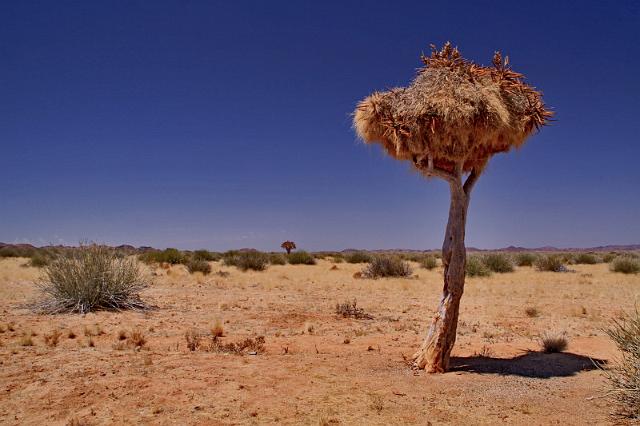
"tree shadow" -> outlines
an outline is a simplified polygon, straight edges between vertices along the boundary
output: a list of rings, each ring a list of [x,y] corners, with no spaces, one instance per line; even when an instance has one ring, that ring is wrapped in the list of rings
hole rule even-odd
[[[483,356],[461,357],[452,357],[449,371],[464,371],[473,373],[486,374],[513,375],[517,376],[548,379],[546,378],[573,376],[579,372],[597,369],[597,365],[605,365],[607,361],[570,353],[548,353],[529,351],[521,355],[511,358],[496,358]]]

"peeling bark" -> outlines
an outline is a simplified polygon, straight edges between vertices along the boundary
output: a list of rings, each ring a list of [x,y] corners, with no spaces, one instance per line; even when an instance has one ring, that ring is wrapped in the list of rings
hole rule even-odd
[[[460,177],[449,180],[451,195],[449,215],[442,251],[442,260],[444,268],[444,288],[438,311],[433,319],[427,335],[421,347],[413,356],[414,366],[430,373],[442,373],[448,369],[450,354],[455,342],[460,302],[463,293],[465,277],[466,250],[464,241],[467,211],[471,189],[479,176],[473,171],[463,186]]]

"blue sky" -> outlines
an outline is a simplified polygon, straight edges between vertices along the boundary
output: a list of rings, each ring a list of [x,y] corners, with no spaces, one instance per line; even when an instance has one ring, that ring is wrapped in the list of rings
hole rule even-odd
[[[281,241],[291,239],[307,250],[358,248],[440,248],[448,205],[448,190],[443,182],[419,178],[407,165],[385,157],[380,148],[359,144],[351,128],[350,114],[357,102],[372,91],[409,83],[430,43],[453,41],[467,58],[487,65],[496,49],[510,56],[512,66],[545,93],[545,101],[555,109],[557,121],[530,139],[522,150],[494,157],[475,189],[469,212],[466,245],[492,248],[510,245],[583,246],[640,243],[640,169],[637,164],[640,153],[640,78],[640,8],[637,2],[555,2],[399,1],[389,2],[137,1],[17,1],[0,3],[0,241],[75,244],[81,240],[163,247],[226,249],[244,247],[277,250]]]

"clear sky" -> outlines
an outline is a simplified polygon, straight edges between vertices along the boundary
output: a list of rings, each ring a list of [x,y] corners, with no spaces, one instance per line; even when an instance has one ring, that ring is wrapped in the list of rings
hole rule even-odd
[[[385,157],[379,147],[366,146],[356,140],[349,117],[356,103],[371,92],[409,83],[430,43],[453,42],[467,58],[487,65],[496,49],[510,56],[512,67],[545,93],[545,100],[556,112],[557,121],[530,139],[524,149],[494,158],[476,187],[469,211],[466,245],[494,248],[510,245],[584,246],[640,243],[640,77],[640,7],[638,1],[512,1],[252,1],[3,1],[0,11],[0,241],[75,244],[82,240],[163,247],[225,249],[247,247],[277,251],[282,240],[291,239],[307,250],[355,248],[440,248],[450,196],[444,182],[420,178],[408,165]]]

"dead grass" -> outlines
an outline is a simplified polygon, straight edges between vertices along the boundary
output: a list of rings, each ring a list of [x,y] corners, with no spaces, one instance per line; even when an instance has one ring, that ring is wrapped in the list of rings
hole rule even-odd
[[[50,347],[56,347],[62,334],[58,329],[54,329],[50,334],[45,334],[43,337],[45,344]]]
[[[373,319],[373,316],[365,312],[363,308],[358,308],[356,299],[350,302],[348,301],[341,303],[337,303],[336,306],[335,311],[337,315],[347,318],[348,317],[358,319]]]
[[[541,337],[540,343],[542,348],[543,352],[548,353],[557,353],[565,351],[568,347],[568,340],[565,332],[545,332]]]
[[[253,338],[246,338],[243,340],[236,342],[232,342],[224,343],[219,337],[213,337],[210,345],[208,348],[208,352],[225,353],[237,355],[251,354],[256,355],[264,352],[265,337],[261,336]]]

